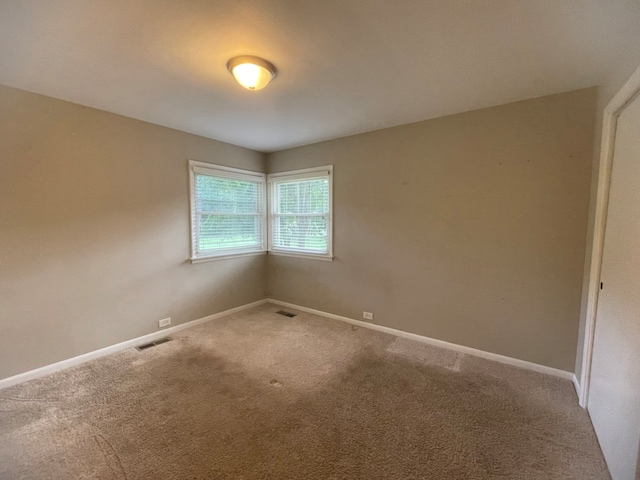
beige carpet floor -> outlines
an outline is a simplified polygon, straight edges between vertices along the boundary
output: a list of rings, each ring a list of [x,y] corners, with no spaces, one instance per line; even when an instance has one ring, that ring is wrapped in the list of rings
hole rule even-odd
[[[144,351],[131,349],[67,370],[0,391],[0,479],[529,479],[609,479],[587,412],[579,408],[570,382],[439,349],[305,313],[289,319],[274,313],[281,308],[269,304],[180,332],[169,342]]]

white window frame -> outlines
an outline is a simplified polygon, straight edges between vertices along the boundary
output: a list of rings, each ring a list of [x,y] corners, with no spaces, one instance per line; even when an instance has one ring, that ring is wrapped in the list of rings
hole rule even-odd
[[[333,165],[326,166],[309,168],[305,169],[276,173],[267,175],[268,193],[268,250],[270,254],[333,261]],[[273,200],[275,184],[279,182],[310,179],[328,178],[328,204],[329,210],[327,214],[327,253],[322,253],[304,252],[273,246],[273,240],[275,213],[275,204]]]
[[[195,263],[243,256],[265,254],[267,250],[268,236],[266,204],[267,206],[266,179],[266,174],[252,171],[189,160],[190,220],[191,262]],[[257,183],[260,188],[261,203],[259,210],[259,215],[262,231],[262,243],[258,246],[224,249],[202,253],[198,252],[198,237],[199,229],[197,223],[195,178],[196,173],[220,178],[241,180]]]

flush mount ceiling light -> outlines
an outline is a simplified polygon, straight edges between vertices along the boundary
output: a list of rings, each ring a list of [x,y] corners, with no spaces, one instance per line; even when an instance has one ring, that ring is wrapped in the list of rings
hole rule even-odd
[[[259,90],[265,87],[277,74],[275,66],[266,60],[253,56],[239,56],[231,59],[227,62],[227,68],[231,74],[235,77],[239,84],[251,91]]]

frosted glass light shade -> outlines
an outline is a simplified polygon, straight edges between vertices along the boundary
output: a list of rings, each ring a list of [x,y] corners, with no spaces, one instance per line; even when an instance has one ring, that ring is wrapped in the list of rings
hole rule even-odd
[[[275,67],[269,62],[258,57],[248,56],[235,57],[229,60],[227,67],[239,84],[251,91],[263,89],[277,74]]]

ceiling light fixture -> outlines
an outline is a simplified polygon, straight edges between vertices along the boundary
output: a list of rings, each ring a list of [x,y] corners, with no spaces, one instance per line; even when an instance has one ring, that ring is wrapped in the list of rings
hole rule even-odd
[[[277,75],[277,71],[274,65],[267,61],[261,58],[253,56],[239,56],[231,59],[227,62],[227,68],[231,74],[235,77],[239,84],[251,91],[259,90],[263,88]]]

